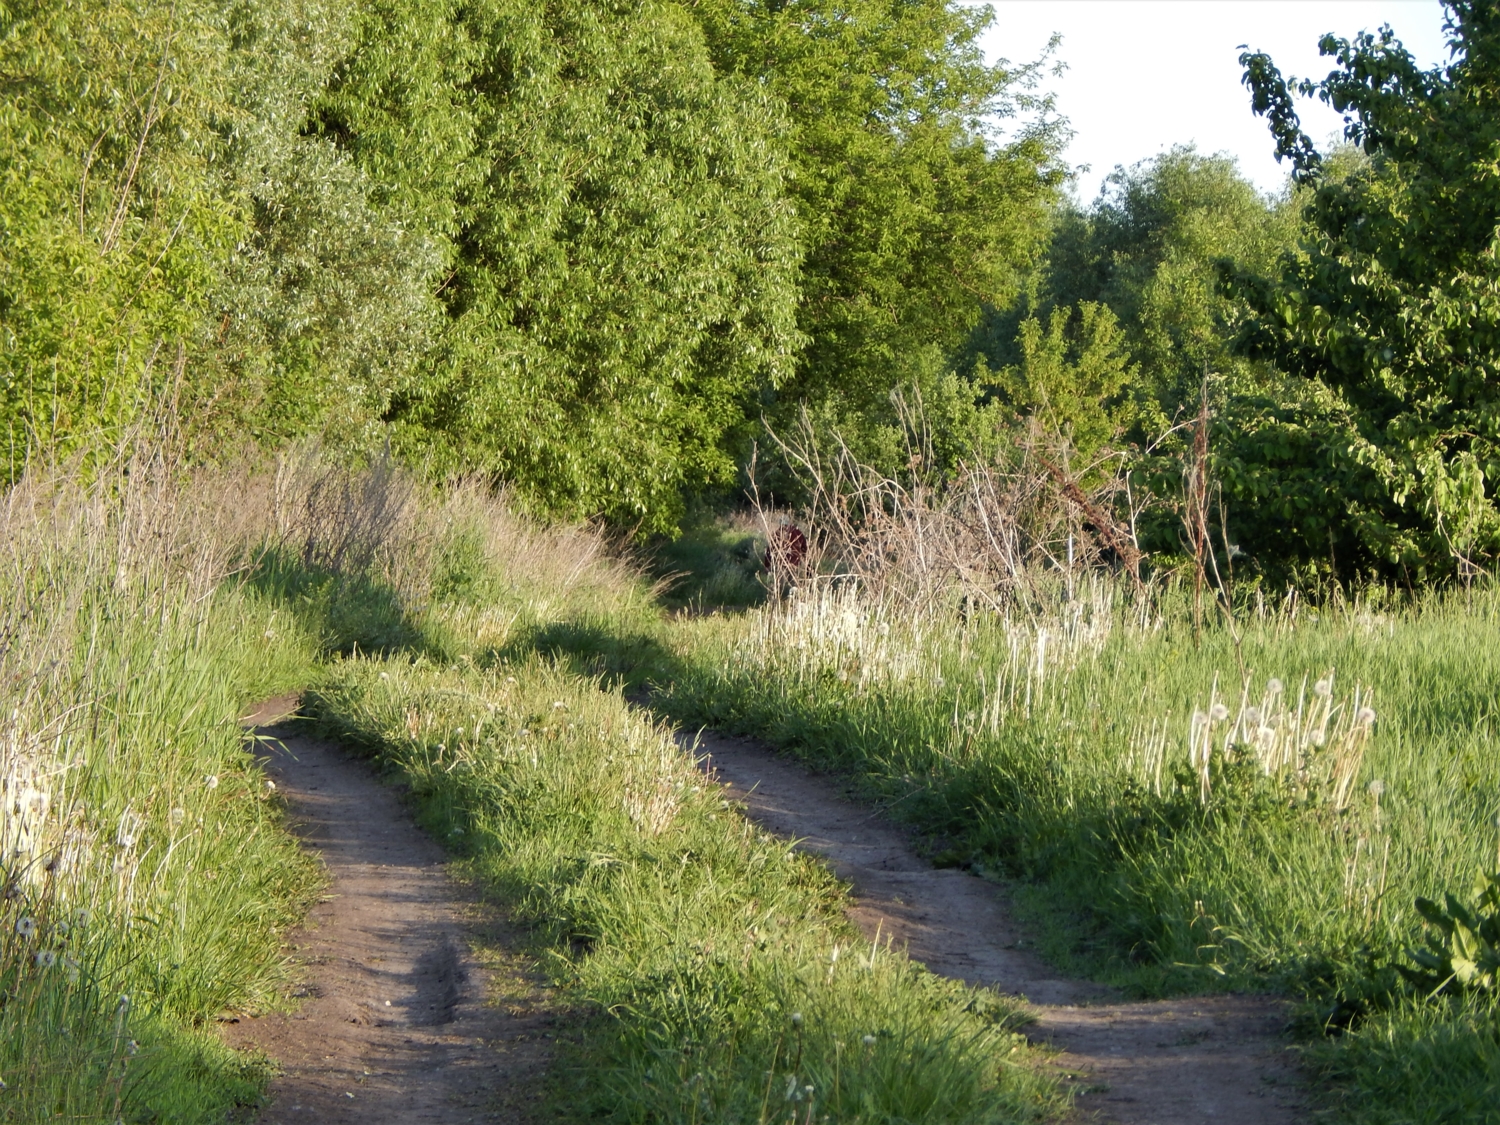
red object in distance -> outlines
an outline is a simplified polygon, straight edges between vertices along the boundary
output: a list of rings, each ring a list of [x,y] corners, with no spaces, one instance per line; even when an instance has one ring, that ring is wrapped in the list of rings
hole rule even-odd
[[[805,534],[797,526],[789,524],[780,528],[771,535],[764,559],[764,565],[767,570],[773,569],[773,562],[790,569],[799,566],[806,557],[808,544]]]

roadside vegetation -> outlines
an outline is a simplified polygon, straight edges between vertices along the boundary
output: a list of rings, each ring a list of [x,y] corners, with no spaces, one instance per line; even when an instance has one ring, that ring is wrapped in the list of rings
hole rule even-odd
[[[705,782],[670,729],[626,702],[618,690],[537,654],[537,639],[560,627],[597,636],[658,628],[653,591],[596,531],[537,527],[479,487],[457,484],[439,493],[388,466],[349,472],[308,449],[235,473],[195,473],[151,448],[137,447],[88,489],[64,474],[12,488],[7,519],[11,556],[4,817],[2,1110],[8,1120],[211,1121],[257,1103],[272,1063],[230,1052],[213,1033],[216,1018],[284,1002],[283,938],[321,887],[316,864],[299,850],[236,717],[261,697],[303,688],[306,714],[410,789],[418,817],[530,936],[530,952],[576,1014],[576,1033],[551,1082],[561,1118],[633,1121],[1044,1121],[1065,1102],[1019,1031],[1026,1020],[1012,1000],[937,979],[890,950],[860,939],[841,915],[842,889],[821,864],[756,831]]]
[[[1009,1001],[936,982],[894,954],[854,943],[826,872],[755,832],[702,788],[666,726],[626,705],[623,684],[665,718],[753,732],[854,783],[928,838],[933,859],[1008,881],[1057,963],[1148,995],[1218,988],[1278,990],[1306,1000],[1301,1030],[1331,1114],[1364,1122],[1494,1120],[1500,1100],[1500,776],[1493,744],[1500,462],[1500,189],[1492,170],[1500,111],[1500,17],[1484,3],[1449,2],[1450,61],[1423,72],[1389,30],[1321,42],[1332,72],[1293,88],[1264,53],[1241,56],[1250,103],[1291,172],[1284,193],[1259,194],[1227,159],[1181,147],[1115,172],[1096,201],[1071,200],[1043,61],[986,63],[977,44],[993,15],[954,0],[415,4],[402,0],[32,0],[0,6],[0,431],[5,434],[0,658],[0,1120],[213,1121],[256,1101],[269,1064],[227,1053],[212,1032],[219,1015],[280,1002],[283,936],[319,890],[319,872],[292,840],[237,719],[257,698],[304,691],[311,715],[411,789],[420,816],[532,932],[537,957],[582,1014],[574,1058],[558,1073],[558,1110],[620,1120],[993,1121],[1046,1117],[1063,1098],[1034,1068]],[[1346,112],[1344,144],[1323,153],[1299,130],[1296,97],[1319,97]]]
[[[1227,989],[1278,992],[1301,998],[1299,1029],[1314,1069],[1336,1079],[1321,1095],[1342,1121],[1494,1121],[1500,1045],[1495,1016],[1496,904],[1481,893],[1500,864],[1500,790],[1489,704],[1497,671],[1487,654],[1498,608],[1493,590],[1395,605],[1357,604],[1244,613],[1234,629],[1211,625],[1195,644],[1188,605],[1169,590],[1143,607],[1121,588],[1087,583],[1081,598],[1008,621],[934,613],[915,618],[834,587],[800,589],[782,605],[745,616],[684,619],[672,627],[680,658],[655,699],[676,720],[763,737],[815,767],[852,778],[867,800],[920,831],[935,865],[966,867],[1006,883],[1055,964],[1147,997]],[[1470,936],[1442,931],[1417,901],[1454,895]],[[1433,951],[1425,972],[1412,951]]]

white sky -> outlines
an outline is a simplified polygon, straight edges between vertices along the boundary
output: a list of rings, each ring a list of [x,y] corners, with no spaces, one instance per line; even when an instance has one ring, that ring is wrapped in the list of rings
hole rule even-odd
[[[1148,158],[1178,143],[1195,143],[1202,152],[1226,152],[1237,157],[1242,171],[1264,191],[1279,191],[1288,170],[1274,159],[1274,146],[1264,120],[1253,115],[1237,61],[1240,44],[1268,52],[1285,76],[1322,78],[1334,63],[1318,55],[1317,42],[1326,31],[1345,37],[1388,23],[1421,66],[1429,67],[1448,60],[1438,0],[991,0],[997,17],[983,44],[988,56],[1018,63],[1038,59],[1054,31],[1063,36],[1055,58],[1067,65],[1060,77],[1047,76],[1043,87],[1056,94],[1057,108],[1075,132],[1064,159],[1092,169],[1079,175],[1076,192],[1090,202],[1113,167]],[[1320,102],[1298,99],[1303,128],[1319,146],[1341,130],[1341,117]]]

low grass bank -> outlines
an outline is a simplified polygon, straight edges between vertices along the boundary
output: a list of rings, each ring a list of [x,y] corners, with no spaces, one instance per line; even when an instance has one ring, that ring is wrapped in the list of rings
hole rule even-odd
[[[1189,614],[1160,608],[1145,614],[1096,585],[1041,618],[1007,622],[990,615],[915,620],[831,590],[749,614],[678,620],[671,633],[676,659],[659,683],[658,706],[680,720],[760,736],[820,768],[854,777],[870,799],[927,833],[935,863],[969,866],[1013,880],[1057,963],[1148,995],[1222,988],[1287,991],[1310,999],[1310,1027],[1352,1031],[1313,1057],[1338,1086],[1329,1097],[1350,1120],[1500,1120],[1500,1056],[1493,1013],[1482,1000],[1391,1003],[1392,965],[1423,935],[1415,897],[1467,892],[1476,875],[1497,865],[1500,783],[1493,703],[1500,665],[1493,639],[1500,595],[1477,591],[1399,605],[1365,602],[1330,611],[1251,615],[1236,630],[1213,626],[1195,643]]]

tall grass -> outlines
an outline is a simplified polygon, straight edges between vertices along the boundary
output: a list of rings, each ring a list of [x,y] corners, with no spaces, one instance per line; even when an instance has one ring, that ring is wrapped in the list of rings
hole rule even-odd
[[[222,1012],[265,1004],[281,974],[280,930],[294,921],[318,877],[280,825],[272,793],[247,752],[236,718],[247,701],[301,681],[313,652],[305,637],[244,588],[226,580],[244,538],[236,479],[186,481],[178,466],[143,448],[131,448],[84,485],[67,472],[29,477],[6,493],[0,515],[5,557],[0,583],[0,898],[0,1112],[9,1120],[213,1120],[236,1102],[254,1101],[262,1068],[229,1052],[203,1030]]]
[[[1340,1026],[1364,1015],[1382,967],[1401,960],[1423,931],[1414,898],[1466,892],[1477,874],[1500,864],[1500,758],[1495,752],[1493,700],[1500,659],[1491,641],[1500,617],[1500,593],[1490,589],[1398,602],[1371,598],[1327,609],[1250,610],[1236,625],[1195,633],[1188,608],[1165,595],[1147,603],[1102,580],[1089,580],[1042,612],[1012,617],[934,610],[911,615],[865,599],[847,582],[814,583],[759,614],[681,622],[676,632],[682,662],[659,696],[677,717],[768,737],[819,767],[854,774],[870,795],[925,831],[939,857],[1017,880],[1021,897],[1045,928],[1049,954],[1067,966],[1149,993],[1220,988],[1291,990],[1315,1000],[1324,1016]],[[1491,1028],[1488,1048],[1468,1050],[1498,1080],[1492,1021],[1466,1015],[1467,1026]],[[1383,1015],[1384,1034],[1417,1038],[1412,1021]],[[1474,1072],[1456,1068],[1436,1083],[1472,1081]],[[1413,1085],[1401,1104],[1409,1109],[1425,1096]]]

